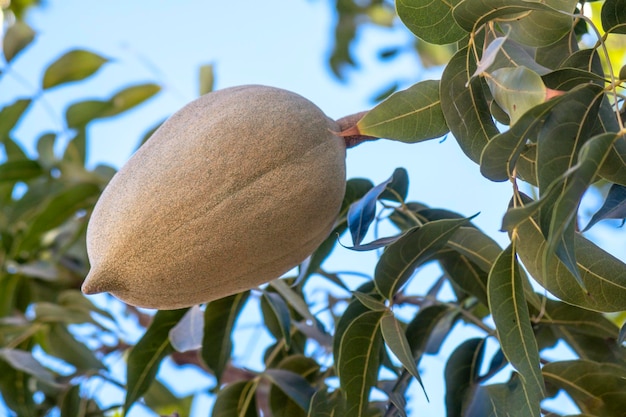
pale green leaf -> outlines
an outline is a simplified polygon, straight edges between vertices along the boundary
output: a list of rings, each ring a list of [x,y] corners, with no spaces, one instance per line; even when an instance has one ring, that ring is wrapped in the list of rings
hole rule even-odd
[[[48,66],[43,76],[42,87],[46,89],[70,82],[82,80],[92,75],[99,70],[104,63],[108,62],[108,59],[90,51],[79,49],[75,49],[66,53]]]
[[[19,19],[9,26],[5,34],[4,32],[2,49],[7,63],[9,63],[33,41],[36,34],[30,26]]]
[[[408,89],[395,93],[367,113],[357,124],[361,134],[412,143],[437,138],[446,134],[449,130],[443,115],[439,95],[439,81],[433,80],[418,82]]]

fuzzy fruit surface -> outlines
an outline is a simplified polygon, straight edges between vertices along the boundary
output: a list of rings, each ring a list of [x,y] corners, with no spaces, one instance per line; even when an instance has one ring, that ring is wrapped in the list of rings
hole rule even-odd
[[[250,85],[230,88],[207,94],[190,103],[170,117],[115,175],[102,194],[93,211],[87,230],[87,247],[91,269],[83,285],[83,291],[88,294],[107,292],[132,305],[160,309],[175,309],[210,301],[252,288],[276,278],[300,263],[318,247],[332,230],[345,192],[345,142],[333,133],[339,131],[338,125],[310,101],[294,93],[272,87]]]

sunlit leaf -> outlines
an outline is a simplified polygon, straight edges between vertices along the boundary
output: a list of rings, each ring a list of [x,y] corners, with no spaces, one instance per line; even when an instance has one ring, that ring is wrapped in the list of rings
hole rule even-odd
[[[509,361],[520,374],[528,405],[528,409],[532,410],[532,415],[539,416],[539,404],[543,396],[544,384],[540,369],[538,349],[531,324],[522,282],[524,278],[517,262],[514,246],[508,246],[497,259],[489,276],[488,288],[489,304],[502,350]]]
[[[415,35],[427,42],[440,45],[452,43],[461,40],[467,33],[456,22],[452,15],[452,9],[461,0],[456,0],[449,2],[438,0],[399,0],[395,2],[398,15],[407,28],[412,31]]]
[[[458,51],[447,65],[443,72],[440,84],[440,91],[441,107],[448,126],[463,151],[472,161],[479,163],[483,149],[492,137],[499,133],[490,113],[483,88],[484,81],[480,78],[475,78],[470,82],[470,74],[475,73],[476,65],[473,53],[467,47]]]
[[[367,113],[357,124],[360,132],[366,135],[396,140],[410,143],[414,143],[440,137],[446,134],[449,130],[442,112],[439,94],[439,81],[429,80],[417,83],[408,89],[395,93]]]
[[[211,415],[211,417],[254,417],[258,416],[256,409],[256,387],[257,383],[254,381],[240,381],[230,384],[218,392]]]
[[[216,300],[208,303],[205,310],[204,325],[204,336],[202,342],[202,349],[201,354],[203,360],[214,373],[219,382],[223,372],[231,356],[233,346],[231,337],[237,318],[245,304],[249,296],[249,292],[244,292]]]
[[[560,13],[547,10],[536,10],[531,12],[519,19],[511,20],[506,22],[510,29],[509,35],[513,39],[525,45],[536,47],[546,46],[558,41],[572,30],[573,22],[573,17],[571,16],[577,4],[577,0],[547,0],[541,3],[566,13]]]
[[[42,83],[42,87],[45,89],[57,86],[66,83],[82,80],[90,76],[99,70],[104,63],[108,62],[108,59],[90,51],[79,49],[75,49],[68,52],[49,65],[44,74]]]
[[[511,125],[514,125],[525,112],[534,107],[542,103],[546,100],[546,88],[539,74],[523,66],[513,68],[503,68],[492,71],[485,79],[496,101],[502,109],[506,111],[510,118]]]
[[[600,416],[619,416],[626,408],[626,390],[624,390],[624,382],[626,378],[626,368],[620,365],[579,360],[572,360],[548,363],[543,367],[543,374],[546,381],[566,391],[583,413]]]
[[[169,332],[168,336],[173,347],[176,351],[181,352],[198,349],[202,346],[203,333],[204,329],[204,313],[197,304],[196,306],[190,308],[183,317]]]
[[[180,398],[173,394],[170,389],[158,380],[155,380],[150,386],[147,392],[144,394],[143,399],[147,407],[161,416],[175,416],[177,412],[180,415],[189,415],[192,403],[193,397],[190,395]]]
[[[416,268],[431,259],[434,254],[445,246],[448,240],[458,228],[468,223],[470,219],[451,219],[434,221],[413,229],[388,247],[379,260],[376,267],[374,280],[377,288],[382,295],[388,299],[392,299],[413,274]]]
[[[170,331],[180,320],[185,314],[188,309],[181,309],[177,310],[168,310],[158,311],[153,318],[152,322],[142,337],[131,350],[128,356],[127,373],[127,390],[124,405],[124,415],[126,415],[133,404],[146,392],[156,376],[162,361],[165,357],[174,351],[168,336]]]
[[[445,376],[446,392],[445,397],[446,417],[464,417],[463,411],[468,408],[478,384],[478,378],[484,355],[485,341],[479,338],[473,338],[465,341],[457,347],[449,357],[445,367]]]
[[[31,99],[19,99],[4,107],[0,111],[0,142],[5,141],[9,134],[16,126],[21,117],[23,116],[26,110],[30,105],[32,101]]]
[[[214,74],[214,65],[210,64],[206,64],[199,67],[199,95],[203,95],[213,91],[215,79]]]
[[[9,26],[4,34],[2,48],[7,63],[9,63],[27,47],[34,39],[36,34],[30,26],[21,20],[18,20]]]

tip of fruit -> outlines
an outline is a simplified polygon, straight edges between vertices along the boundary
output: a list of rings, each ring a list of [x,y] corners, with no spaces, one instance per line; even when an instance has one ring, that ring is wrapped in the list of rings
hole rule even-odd
[[[110,292],[116,289],[117,287],[115,280],[111,280],[107,275],[108,274],[103,274],[96,270],[92,269],[88,274],[83,283],[81,287],[82,292],[87,295],[91,295],[106,292]]]

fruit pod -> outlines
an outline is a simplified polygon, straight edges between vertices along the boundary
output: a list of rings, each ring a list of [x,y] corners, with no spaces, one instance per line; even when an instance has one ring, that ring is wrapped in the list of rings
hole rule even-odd
[[[175,309],[210,301],[252,288],[279,277],[300,263],[316,249],[332,230],[345,192],[345,141],[333,133],[339,131],[338,125],[310,101],[294,93],[271,87],[251,85],[230,88],[207,94],[190,103],[169,118],[115,175],[102,194],[93,211],[87,228],[87,247],[91,268],[82,288],[86,294],[109,292],[126,303],[147,308]]]

